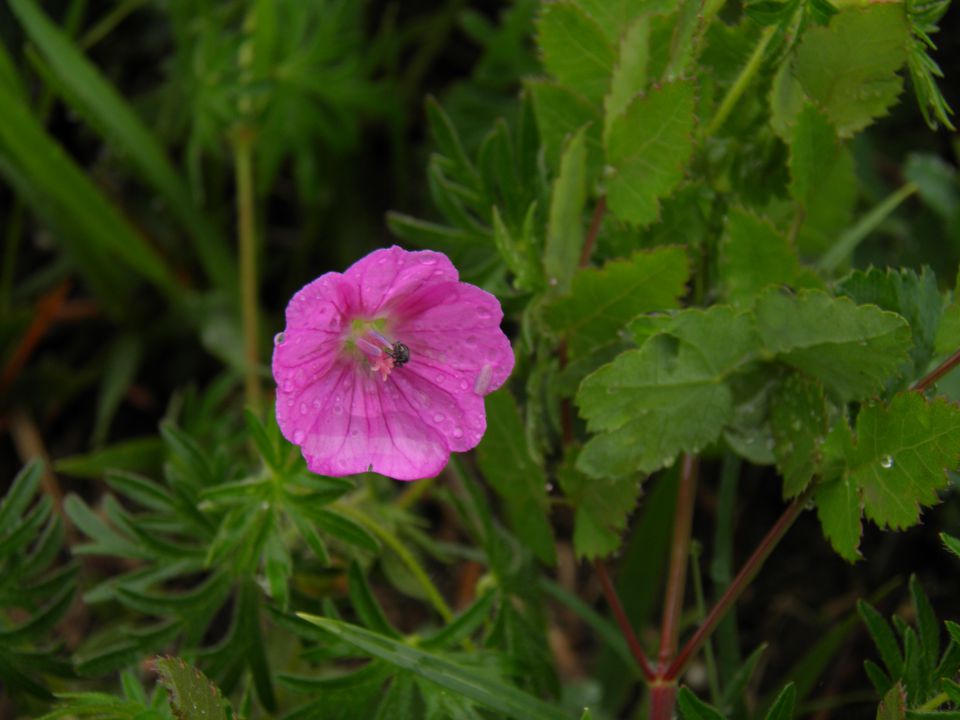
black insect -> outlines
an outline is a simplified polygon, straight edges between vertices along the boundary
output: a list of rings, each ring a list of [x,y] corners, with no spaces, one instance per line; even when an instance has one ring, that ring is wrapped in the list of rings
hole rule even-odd
[[[390,350],[386,351],[386,354],[394,360],[394,368],[399,368],[406,364],[410,359],[410,352],[408,347],[404,344],[400,342],[395,342]]]

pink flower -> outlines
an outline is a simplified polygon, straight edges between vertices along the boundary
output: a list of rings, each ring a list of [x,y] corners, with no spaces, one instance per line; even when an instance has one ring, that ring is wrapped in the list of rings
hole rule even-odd
[[[433,476],[447,464],[451,451],[463,452],[477,446],[486,428],[483,396],[502,386],[515,365],[510,342],[499,327],[503,314],[496,297],[458,279],[457,271],[445,254],[429,251],[411,252],[395,247],[374,251],[343,272],[324,274],[295,293],[286,310],[286,329],[276,336],[272,367],[277,384],[276,416],[285,438],[300,446],[310,471],[335,477],[371,470],[403,481]]]

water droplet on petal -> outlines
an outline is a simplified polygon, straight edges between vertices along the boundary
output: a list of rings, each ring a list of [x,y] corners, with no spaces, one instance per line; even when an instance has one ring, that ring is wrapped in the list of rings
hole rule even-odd
[[[423,265],[432,265],[436,264],[437,260],[434,256],[427,255],[422,258],[421,261]]]
[[[276,347],[284,343],[285,339],[285,332],[278,332],[274,337],[274,343]]]
[[[482,320],[488,319],[492,316],[490,312],[486,307],[481,307],[477,309],[477,317]]]
[[[880,459],[880,464],[884,469],[888,469],[892,468],[894,464],[894,458],[889,454],[883,455]]]
[[[459,384],[460,389],[463,390],[467,390],[469,386],[466,380],[461,380]]]
[[[435,382],[439,384],[443,384],[444,383],[446,379],[444,375],[438,372],[435,376]]]
[[[299,410],[302,415],[306,415],[308,412],[308,407],[305,403],[301,402],[299,408]]]
[[[305,433],[301,430],[297,430],[294,434],[294,444],[301,444],[305,437]]]
[[[443,414],[438,412],[434,414],[433,418],[434,422],[438,423],[442,422],[445,418]]]
[[[334,413],[338,415],[342,414],[344,408],[340,405],[338,405],[334,407]]]
[[[470,335],[465,339],[464,343],[466,347],[471,348],[476,347],[478,340],[475,335]]]
[[[358,428],[353,428],[350,433],[352,437],[356,437],[358,436],[360,432]]]
[[[453,429],[453,433],[452,433],[455,438],[461,438],[464,434],[462,429],[458,426]]]

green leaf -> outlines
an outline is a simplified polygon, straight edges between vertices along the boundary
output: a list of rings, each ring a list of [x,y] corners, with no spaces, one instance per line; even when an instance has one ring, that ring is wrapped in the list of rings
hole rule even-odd
[[[618,333],[628,322],[642,313],[675,308],[684,292],[689,272],[686,251],[680,247],[662,247],[647,251],[641,251],[626,259],[610,261],[602,269],[588,268],[580,271],[574,276],[570,295],[556,300],[545,309],[544,319],[552,330],[568,339],[571,357],[577,357],[616,339]]]
[[[160,142],[114,87],[110,85],[97,69],[77,48],[66,35],[50,22],[34,0],[13,0],[9,5],[67,93],[70,105],[80,113],[111,143],[115,143],[141,174],[162,196],[172,212],[192,238],[190,246],[197,254],[211,280],[226,293],[236,288],[236,263],[214,225],[208,221],[190,197],[187,185],[170,163]]]
[[[659,200],[671,193],[683,178],[684,168],[693,150],[692,133],[694,125],[694,86],[688,80],[664,84],[636,97],[623,112],[612,121],[605,142],[610,173],[607,179],[607,196],[609,207],[618,218],[637,225],[647,225],[659,217]]]
[[[918,377],[925,371],[933,355],[942,305],[935,274],[925,266],[919,274],[914,270],[907,268],[881,270],[873,267],[866,271],[856,270],[837,284],[837,292],[850,297],[859,304],[872,304],[900,315],[909,323],[913,338],[909,359],[901,369],[908,380]]]
[[[685,686],[680,688],[677,697],[677,705],[681,715],[684,720],[726,720],[725,716],[715,708],[698,698],[688,687]]]
[[[800,273],[800,265],[796,252],[784,236],[779,233],[770,222],[743,208],[732,208],[728,214],[724,234],[720,248],[719,272],[726,299],[738,304],[747,304],[769,285],[794,285]]]
[[[759,331],[766,349],[778,355],[783,362],[822,381],[826,387],[844,399],[863,399],[878,391],[902,362],[910,346],[910,332],[907,323],[897,315],[869,305],[858,306],[846,298],[832,298],[822,291],[803,291],[796,295],[789,295],[772,289],[759,298],[755,309]]]
[[[940,535],[941,540],[947,549],[959,558],[960,558],[960,538],[955,537],[946,533],[941,532]]]
[[[581,128],[568,142],[561,159],[559,173],[553,185],[544,253],[544,269],[550,284],[563,293],[569,290],[572,277],[578,266],[584,242],[583,214],[586,197],[586,169],[585,128]]]
[[[599,103],[608,90],[615,59],[615,51],[597,22],[572,1],[558,0],[543,6],[538,23],[537,41],[542,53],[543,66],[562,84],[567,86],[593,103]]]
[[[400,642],[343,622],[299,612],[300,617],[368,654],[437,684],[451,692],[468,698],[487,708],[514,717],[530,720],[560,720],[568,717],[565,713],[510,685],[505,684],[494,678],[485,676],[475,668],[467,668],[442,657],[422,651]]]
[[[43,461],[35,459],[27,463],[18,473],[10,487],[6,492],[0,505],[0,533],[5,533],[18,525],[22,515],[33,499],[40,485],[44,470]]]
[[[764,720],[792,720],[794,713],[794,708],[796,700],[796,689],[794,683],[791,682],[779,693],[766,715]]]
[[[591,16],[599,25],[611,43],[615,44],[624,33],[624,29],[641,13],[656,13],[665,12],[670,9],[671,3],[663,0],[578,0],[577,4]]]
[[[598,174],[602,165],[603,148],[601,141],[602,120],[599,108],[564,87],[552,82],[540,80],[527,80],[525,87],[532,97],[534,110],[542,144],[549,167],[557,169],[568,137],[587,126],[585,142],[587,151],[587,176],[592,179]]]
[[[233,713],[228,714],[228,704],[219,690],[200,670],[188,664],[180,658],[167,657],[154,660],[154,667],[160,677],[160,681],[168,690],[171,709],[179,720],[225,720]]]
[[[597,479],[588,477],[575,468],[576,457],[572,455],[556,473],[560,485],[576,512],[574,522],[574,549],[578,558],[592,559],[609,555],[619,549],[629,516],[635,508],[640,491],[640,483],[636,477],[629,476],[613,479]]]
[[[795,76],[806,93],[827,115],[842,137],[848,137],[886,113],[896,100],[902,88],[902,81],[896,72],[905,64],[908,33],[905,11],[901,4],[877,3],[863,7],[849,8],[835,14],[828,27],[810,27],[797,48],[793,67]]]
[[[857,603],[858,612],[866,625],[890,677],[895,678],[900,677],[903,671],[904,660],[895,636],[889,624],[878,611],[869,604],[862,600]]]
[[[650,47],[650,22],[648,17],[642,15],[627,30],[620,41],[618,59],[613,71],[610,90],[604,101],[604,136],[608,134],[613,120],[625,110],[635,95],[647,88],[647,70]]]
[[[822,384],[802,374],[796,373],[790,375],[775,392],[771,401],[771,427],[775,443],[773,448],[778,470],[784,478],[783,494],[785,498],[795,497],[805,490],[819,466],[821,454],[820,448],[828,428],[827,406]]]
[[[811,105],[806,105],[797,117],[790,142],[789,168],[790,172],[790,194],[801,206],[806,207],[811,197],[815,195],[827,172],[835,161],[839,151],[839,147],[835,130],[823,114]]]
[[[937,662],[940,656],[940,639],[939,622],[928,599],[915,575],[911,575],[909,585],[915,613],[919,639],[922,652],[923,671],[927,677],[933,677]]]
[[[733,394],[725,382],[726,377],[754,357],[759,345],[752,314],[736,312],[728,306],[715,306],[707,310],[686,310],[665,321],[660,332],[647,339],[639,349],[625,352],[583,380],[577,396],[577,403],[590,431],[597,434],[589,440],[579,458],[578,467],[589,475],[596,477],[624,475],[636,471],[648,473],[671,463],[679,452],[697,452],[706,444],[716,439],[732,413]]]
[[[914,525],[919,521],[920,507],[938,503],[937,491],[948,484],[947,470],[956,467],[960,451],[960,409],[943,399],[927,400],[917,393],[907,392],[895,396],[888,406],[869,405],[862,409],[857,419],[857,439],[851,454],[847,456],[847,475],[857,484],[862,494],[866,516],[880,526],[901,529]]]
[[[37,120],[8,88],[0,84],[0,107],[4,107],[4,121],[0,125],[0,170],[39,218],[52,227],[68,256],[111,312],[119,312],[132,287],[131,271],[151,282],[171,298],[177,299],[183,291],[171,270],[143,237],[98,190],[86,174],[45,131]]]
[[[363,570],[355,560],[350,565],[348,573],[348,588],[351,602],[358,617],[363,623],[367,627],[381,635],[400,639],[400,634],[391,626],[368,584]]]
[[[313,520],[319,527],[340,540],[373,553],[379,552],[380,546],[376,538],[358,523],[338,512],[329,509],[315,508],[301,508],[302,512]]]
[[[878,708],[876,716],[877,720],[905,720],[906,716],[906,693],[904,688],[901,684],[897,683],[885,694]]]
[[[488,396],[485,401],[487,413],[487,430],[477,449],[477,460],[484,476],[504,502],[511,529],[542,561],[551,565],[556,562],[553,534],[549,518],[549,503],[546,491],[547,479],[541,466],[534,462],[527,444],[523,423],[515,400],[509,390],[504,388]]]
[[[854,481],[845,475],[821,483],[817,486],[814,495],[818,515],[824,534],[838,553],[852,563],[860,557],[858,549],[862,530],[861,520],[862,510],[858,489]],[[846,436],[846,441],[849,442],[849,428],[843,423],[828,436],[824,447],[828,450],[830,445],[838,437]]]
[[[123,441],[93,452],[83,455],[70,456],[56,461],[54,465],[56,471],[68,475],[87,478],[101,478],[111,471],[144,472],[153,472],[162,465],[164,453],[162,440],[153,436],[147,436]]]

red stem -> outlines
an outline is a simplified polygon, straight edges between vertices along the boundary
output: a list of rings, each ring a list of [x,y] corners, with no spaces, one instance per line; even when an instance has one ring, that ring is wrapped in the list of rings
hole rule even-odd
[[[681,468],[673,531],[672,548],[664,597],[660,646],[658,657],[660,668],[667,666],[673,658],[677,649],[689,557],[693,512],[696,492],[698,469],[698,459],[696,455],[684,454]]]
[[[960,348],[955,353],[948,358],[937,367],[925,376],[916,382],[912,389],[918,392],[923,392],[933,384],[949,372],[960,363]]]
[[[665,680],[676,680],[683,672],[726,613],[750,583],[771,553],[801,512],[809,496],[809,491],[793,501],[766,535],[709,613],[702,624],[662,674]]]
[[[605,196],[601,196],[598,200],[593,213],[587,236],[585,240],[580,259],[580,267],[585,267],[588,263],[594,247],[606,209],[606,201]]]
[[[610,578],[605,565],[601,559],[597,558],[594,562],[594,566],[608,604],[610,605],[614,617],[624,636],[631,651],[647,681],[651,682],[655,679],[656,674],[641,645],[624,610],[614,586]]]

